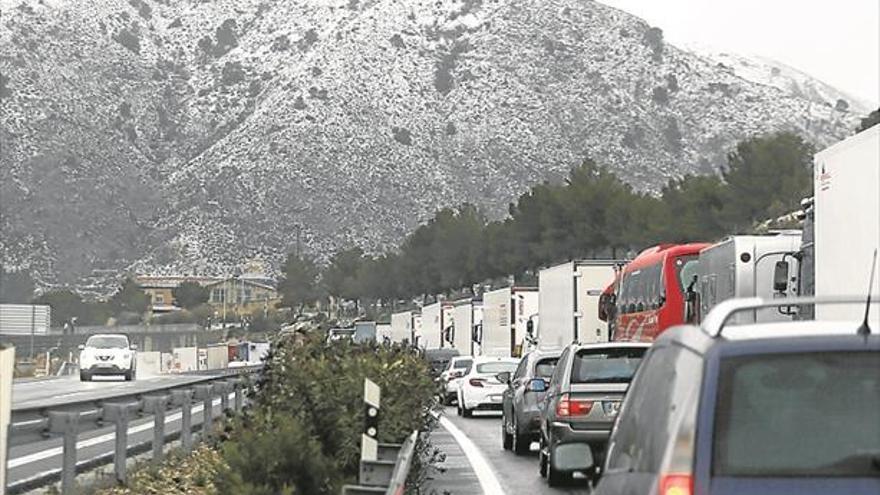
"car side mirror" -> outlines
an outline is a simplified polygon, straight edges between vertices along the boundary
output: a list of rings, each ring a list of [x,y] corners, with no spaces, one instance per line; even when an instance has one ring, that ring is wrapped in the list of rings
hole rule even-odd
[[[85,349],[85,345],[83,344],[79,344],[77,347],[79,351],[83,351]]]
[[[774,268],[773,285],[774,292],[783,293],[787,292],[788,288],[789,266],[789,262],[782,260],[784,261],[777,261]]]
[[[548,384],[546,380],[542,378],[535,378],[530,380],[527,387],[527,391],[532,392],[543,392],[547,390]]]
[[[534,322],[531,318],[527,321],[526,328],[526,332],[529,336],[533,336],[534,334]]]
[[[131,344],[130,347],[131,350],[135,350],[135,352],[138,348],[138,345],[136,344]]]
[[[501,372],[495,375],[495,376],[498,381],[502,383],[508,384],[510,383],[511,373],[509,372]]]

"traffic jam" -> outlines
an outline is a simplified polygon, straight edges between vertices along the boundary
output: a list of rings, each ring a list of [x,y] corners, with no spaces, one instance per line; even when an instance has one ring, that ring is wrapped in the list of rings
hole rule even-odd
[[[446,412],[464,421],[490,414],[497,418],[497,447],[511,455],[535,457],[535,472],[551,487],[577,485],[591,487],[594,493],[683,495],[699,493],[728,494],[880,493],[880,309],[878,305],[877,245],[880,238],[880,207],[866,209],[857,198],[867,179],[879,182],[880,127],[818,153],[815,197],[804,199],[798,218],[801,228],[756,235],[731,235],[715,242],[655,245],[630,260],[579,260],[541,269],[536,287],[514,286],[483,293],[483,297],[441,302],[393,315],[384,339],[417,342],[430,362]]]

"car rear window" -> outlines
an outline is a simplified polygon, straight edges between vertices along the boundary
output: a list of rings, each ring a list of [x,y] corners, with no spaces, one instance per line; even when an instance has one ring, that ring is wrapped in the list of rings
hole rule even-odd
[[[472,361],[473,360],[467,359],[463,359],[465,360],[459,360],[454,362],[453,367],[457,369],[467,368],[471,365]]]
[[[571,374],[571,383],[628,383],[632,378],[647,348],[627,347],[629,348],[593,349],[583,349],[577,352],[574,357]]]
[[[477,364],[477,372],[489,374],[493,373],[510,372],[514,372],[518,365],[518,363],[504,362],[491,362],[489,363],[485,363]]]
[[[535,376],[541,378],[548,379],[552,376],[559,358],[547,358],[538,361],[536,365],[535,372]]]
[[[880,355],[868,352],[820,352],[816,353],[768,355],[731,358],[722,360],[713,451],[713,473],[718,476],[742,476],[753,477],[878,476],[880,469]]]

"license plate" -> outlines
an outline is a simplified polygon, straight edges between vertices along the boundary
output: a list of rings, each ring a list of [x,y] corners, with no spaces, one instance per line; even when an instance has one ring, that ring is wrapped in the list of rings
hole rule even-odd
[[[608,416],[616,416],[620,410],[621,401],[603,401],[603,409],[607,417]]]
[[[491,402],[502,402],[502,396],[500,395],[491,395],[490,398]]]

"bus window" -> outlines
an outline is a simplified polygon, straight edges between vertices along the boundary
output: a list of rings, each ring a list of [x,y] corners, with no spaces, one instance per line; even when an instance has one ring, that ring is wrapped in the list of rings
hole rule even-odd
[[[699,263],[698,259],[698,255],[688,255],[686,256],[681,256],[675,259],[675,268],[676,278],[678,282],[680,292],[683,294],[690,283],[694,276],[698,274],[698,267]]]

